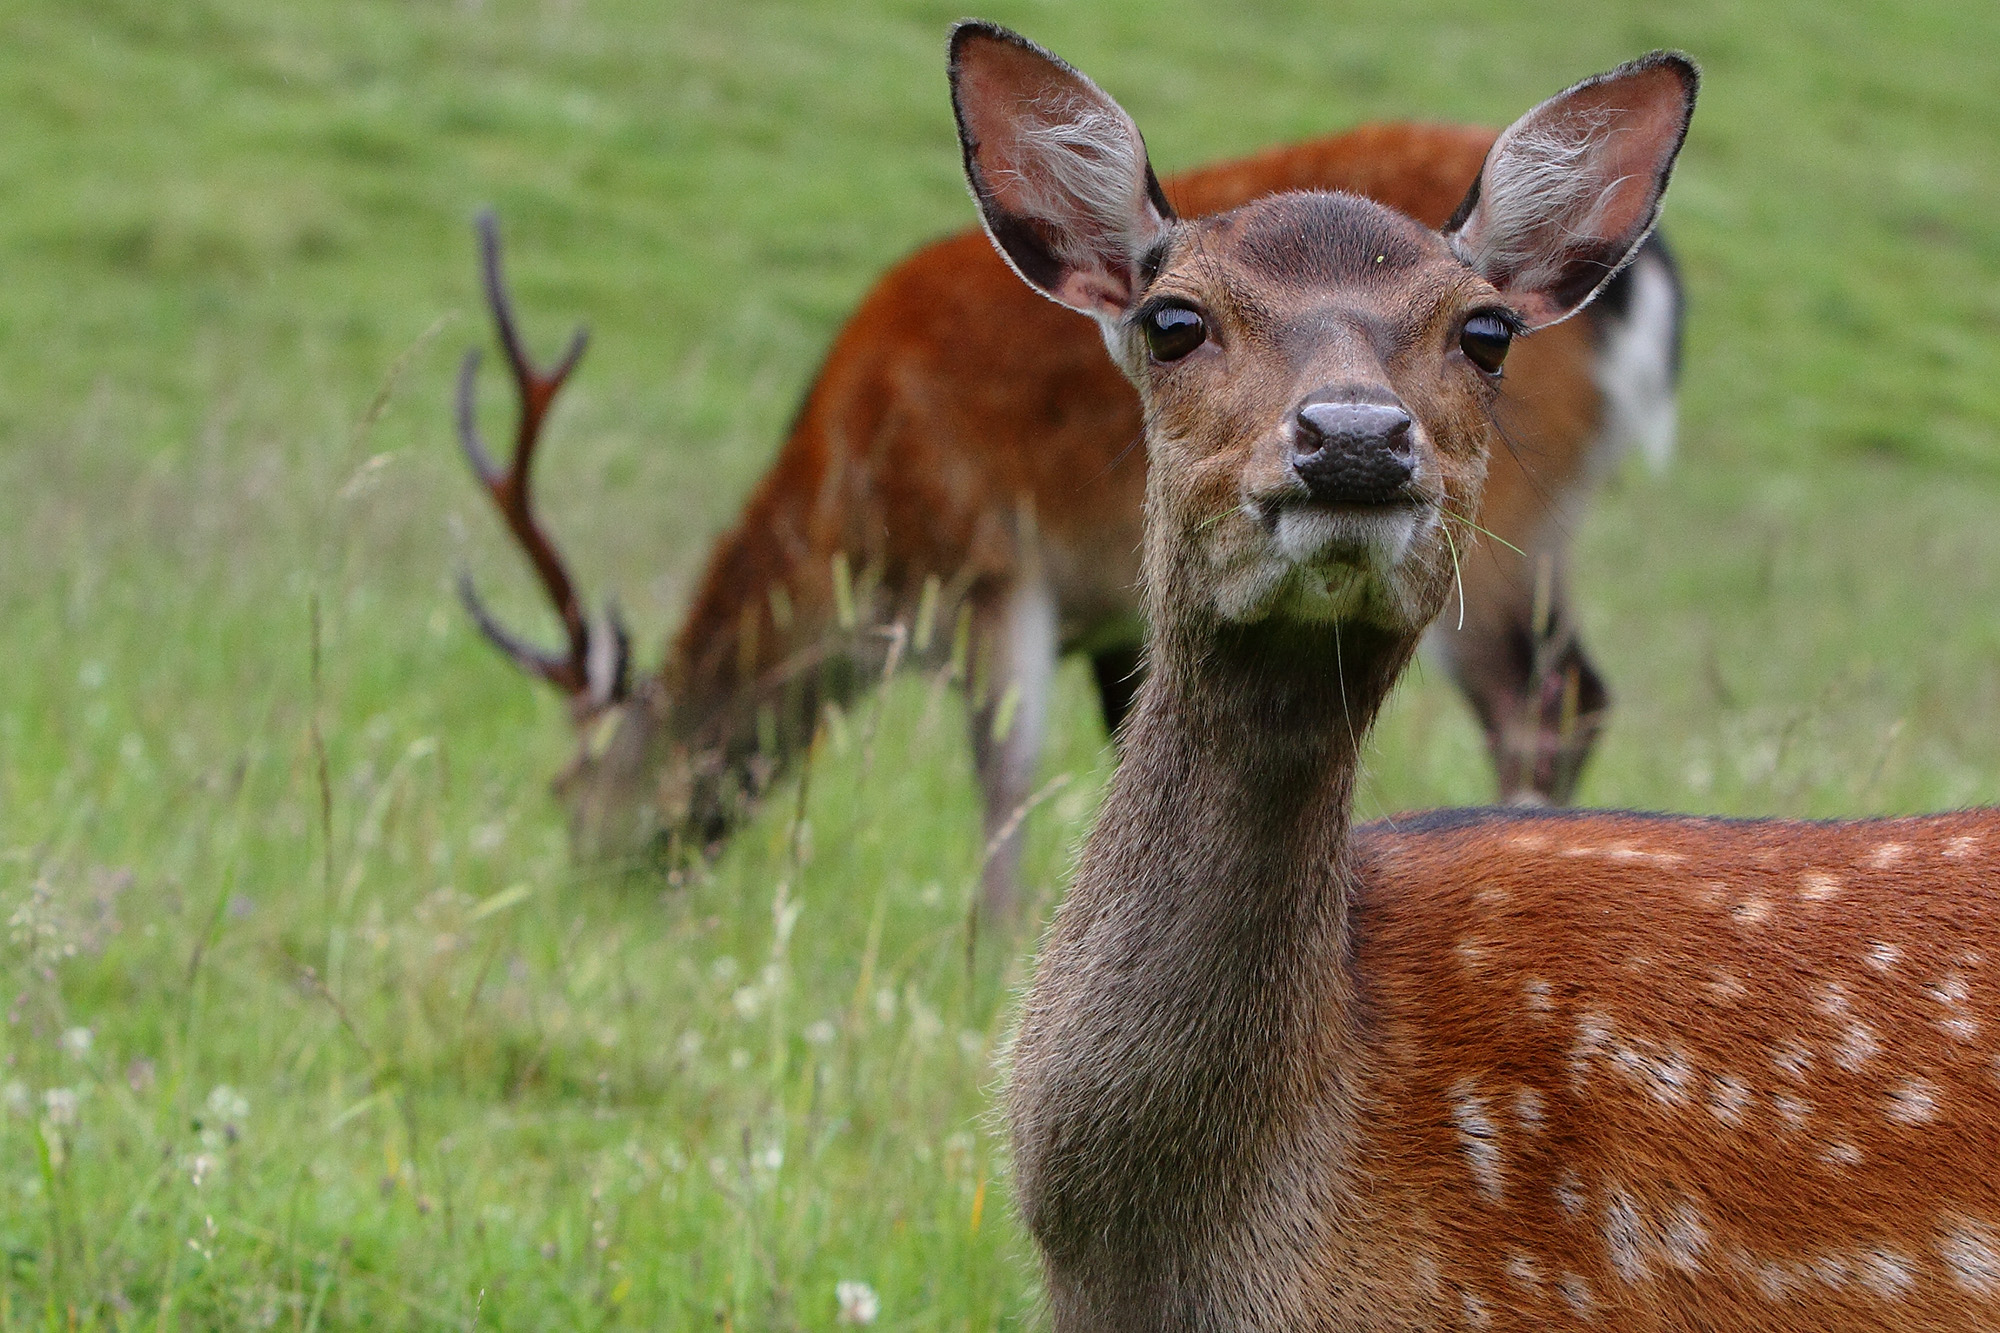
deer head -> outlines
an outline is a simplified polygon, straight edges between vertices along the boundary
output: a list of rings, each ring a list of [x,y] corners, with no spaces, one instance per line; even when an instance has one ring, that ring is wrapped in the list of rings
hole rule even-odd
[[[950,50],[953,95],[968,179],[990,238],[1022,278],[1050,298],[1096,318],[1110,351],[1143,396],[1150,460],[1145,570],[1156,641],[1227,625],[1352,623],[1412,639],[1444,606],[1497,436],[1489,411],[1511,340],[1574,315],[1617,271],[1650,231],[1694,102],[1696,71],[1683,56],[1658,53],[1581,83],[1530,111],[1498,139],[1469,197],[1441,233],[1358,196],[1315,192],[1273,196],[1220,216],[1183,223],[1166,204],[1133,121],[1087,77],[1014,33],[976,21],[955,29]]]

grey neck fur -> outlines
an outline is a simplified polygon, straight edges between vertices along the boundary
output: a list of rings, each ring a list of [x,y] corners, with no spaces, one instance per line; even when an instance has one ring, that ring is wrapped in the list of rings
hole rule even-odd
[[[1331,1199],[1348,1192],[1342,1117],[1326,1112],[1350,1101],[1360,1038],[1347,961],[1348,828],[1359,740],[1414,646],[1367,628],[1257,626],[1160,633],[1120,768],[1045,951],[1019,1036],[1010,1103],[1021,1205],[1044,1248],[1060,1328],[1282,1327],[1286,1311],[1298,1313]],[[1288,1293],[1271,1276],[1287,1272],[1301,1285]],[[1241,1287],[1247,1273],[1258,1274],[1262,1290]]]

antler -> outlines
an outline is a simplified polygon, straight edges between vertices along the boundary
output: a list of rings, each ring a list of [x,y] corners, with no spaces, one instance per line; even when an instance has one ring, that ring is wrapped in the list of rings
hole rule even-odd
[[[460,598],[486,638],[523,670],[546,681],[568,695],[578,723],[586,722],[628,697],[629,637],[614,605],[608,605],[600,623],[590,623],[559,553],[533,514],[530,486],[534,453],[547,412],[586,348],[589,332],[580,326],[559,362],[548,372],[535,367],[522,344],[502,274],[497,221],[489,209],[478,217],[485,291],[516,388],[519,409],[514,450],[508,468],[496,465],[480,437],[475,420],[475,386],[482,353],[469,348],[461,367],[457,391],[458,432],[468,461],[536,571],[565,628],[568,651],[564,655],[534,647],[500,625],[481,600],[469,572],[460,572]]]

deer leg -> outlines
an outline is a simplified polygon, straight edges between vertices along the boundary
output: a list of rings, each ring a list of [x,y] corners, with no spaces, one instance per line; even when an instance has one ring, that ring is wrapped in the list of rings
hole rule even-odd
[[[1584,650],[1569,606],[1558,556],[1546,550],[1525,561],[1517,556],[1494,558],[1482,550],[1463,570],[1468,613],[1461,628],[1450,612],[1431,630],[1454,679],[1480,720],[1503,803],[1568,805],[1574,798],[1580,776],[1609,715],[1610,697],[1605,682]]]
[[[984,805],[984,833],[979,915],[986,922],[1010,927],[1019,909],[1018,874],[1025,818],[1043,742],[1058,653],[1056,610],[1052,593],[1038,580],[1015,583],[991,598],[974,597],[973,655],[968,682],[972,750]]]
[[[1129,713],[1143,674],[1140,647],[1135,644],[1102,650],[1092,656],[1091,663],[1107,734],[1116,742],[1122,722]]]

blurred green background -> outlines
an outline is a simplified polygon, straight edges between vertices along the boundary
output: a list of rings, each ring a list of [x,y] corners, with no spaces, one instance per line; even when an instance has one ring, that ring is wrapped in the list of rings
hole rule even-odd
[[[0,903],[7,918],[0,1126],[0,1327],[834,1327],[839,1281],[868,1283],[888,1329],[981,1329],[1033,1320],[1034,1276],[986,1116],[1017,951],[1004,940],[968,956],[964,919],[979,848],[956,701],[909,679],[821,740],[802,828],[779,800],[698,883],[609,882],[576,874],[546,784],[570,744],[559,704],[512,674],[469,630],[449,587],[464,562],[519,624],[545,614],[451,444],[448,382],[462,347],[484,341],[469,218],[496,205],[529,338],[548,355],[578,319],[596,338],[544,451],[543,502],[588,590],[619,596],[652,663],[702,552],[767,461],[832,332],[880,269],[926,238],[970,224],[943,90],[942,35],[959,10],[925,5],[650,6],[626,0],[366,0],[345,4],[13,0],[0,13]],[[1531,6],[1003,3],[988,9],[1086,68],[1136,115],[1164,171],[1377,117],[1503,122],[1572,79],[1665,44],[1703,61],[1704,98],[1666,210],[1691,293],[1681,452],[1668,470],[1613,475],[1577,531],[1578,602],[1619,707],[1584,791],[1593,804],[1820,815],[1951,807],[2000,794],[2000,192],[1999,9],[1883,2]],[[1412,680],[1379,731],[1363,813],[1484,799],[1490,776],[1464,711],[1435,674]],[[1070,669],[1047,773],[1070,781],[1033,819],[1028,878],[1051,903],[1108,765],[1081,671]]]

